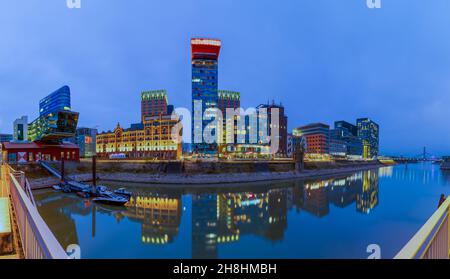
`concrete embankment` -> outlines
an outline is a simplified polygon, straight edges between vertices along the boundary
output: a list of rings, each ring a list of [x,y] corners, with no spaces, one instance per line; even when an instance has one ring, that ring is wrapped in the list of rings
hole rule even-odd
[[[130,161],[99,161],[97,167],[97,175],[100,180],[114,182],[129,182],[160,185],[203,185],[273,181],[297,179],[304,179],[325,178],[379,167],[384,165],[376,161],[354,162],[345,161],[341,162],[322,162],[306,163],[304,172],[294,172],[294,163],[290,161],[246,162],[167,162],[163,163]],[[92,180],[91,170],[92,166],[90,162],[81,162],[79,163],[66,163],[65,172],[74,180],[87,182]],[[37,169],[30,181],[33,189],[46,188],[58,183],[58,179],[52,177],[47,173]],[[60,167],[58,163],[51,163],[56,170]],[[30,168],[39,168],[37,165]]]

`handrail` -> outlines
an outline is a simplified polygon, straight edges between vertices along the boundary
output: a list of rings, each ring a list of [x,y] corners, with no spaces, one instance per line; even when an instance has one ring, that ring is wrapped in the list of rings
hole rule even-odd
[[[9,171],[14,169],[8,166],[6,167],[9,181],[9,188],[18,228],[24,254],[26,259],[67,259],[67,254],[57,240],[40,215],[36,207],[32,203],[30,199],[14,175],[14,174]]]
[[[449,196],[444,202],[434,213],[405,246],[402,249],[394,258],[397,259],[424,259],[449,258],[449,222],[450,200]]]

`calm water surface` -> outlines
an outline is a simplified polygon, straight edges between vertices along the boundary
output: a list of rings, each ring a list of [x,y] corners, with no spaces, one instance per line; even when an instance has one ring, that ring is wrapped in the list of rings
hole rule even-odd
[[[35,197],[40,213],[63,247],[73,244],[80,245],[82,258],[367,258],[366,247],[371,244],[380,244],[382,258],[392,258],[435,211],[441,193],[450,194],[450,174],[442,173],[437,165],[419,163],[382,168],[324,180],[282,182],[239,186],[224,186],[209,188],[173,186],[164,187],[147,185],[134,185],[127,187],[134,194],[128,207],[111,207],[98,205],[73,195],[47,190],[35,191]],[[108,185],[113,188],[125,185]]]

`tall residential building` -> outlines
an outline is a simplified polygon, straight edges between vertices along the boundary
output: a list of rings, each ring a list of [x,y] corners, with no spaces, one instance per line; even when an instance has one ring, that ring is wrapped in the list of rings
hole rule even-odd
[[[218,108],[218,61],[221,45],[221,41],[212,39],[202,38],[191,38],[192,60],[192,111],[193,115],[192,120],[192,135],[193,153],[198,154],[213,156],[217,155],[218,146],[217,145],[217,126],[214,131],[207,131],[207,133],[216,137],[216,139],[208,139],[203,137],[203,133],[208,124],[214,119],[216,112],[213,110]],[[208,114],[204,115],[207,109],[211,109]]]
[[[141,120],[144,121],[145,117],[149,117],[163,115],[168,115],[168,101],[167,94],[166,90],[154,90],[152,91],[145,91],[141,93]]]
[[[329,154],[330,140],[330,130],[328,125],[321,123],[315,123],[296,128],[293,131],[294,136],[299,137],[304,137],[306,140],[307,150],[306,148],[306,153],[313,154]]]
[[[5,142],[9,142],[13,140],[13,135],[9,134],[0,134],[0,143]]]
[[[362,140],[363,148],[363,158],[367,158],[369,159],[378,156],[379,148],[379,125],[373,121],[368,118],[358,118],[357,121],[358,133],[358,137]]]
[[[21,118],[17,119],[13,122],[13,129],[14,133],[13,136],[13,140],[16,142],[24,142],[28,140],[28,117],[26,116],[22,116]]]
[[[276,140],[278,140],[278,151],[274,155],[280,157],[287,157],[287,139],[288,135],[287,131],[288,119],[285,114],[285,110],[283,104],[276,104],[273,101],[272,104],[262,104],[257,107],[258,114],[260,114],[261,109],[266,109],[267,115],[267,127],[263,127],[266,125],[259,125],[258,129],[258,133],[261,133],[262,129],[267,129],[267,135],[272,136],[272,129],[278,129],[278,136]],[[274,114],[277,113],[279,119],[278,123],[271,123],[274,119]],[[263,116],[259,115],[258,116],[259,119],[263,118]]]
[[[28,137],[30,141],[55,142],[61,142],[62,139],[74,137],[78,121],[79,113],[70,110],[70,90],[68,86],[64,86],[43,99],[39,102],[40,116],[30,124],[28,126]]]
[[[40,116],[47,116],[52,113],[59,111],[71,111],[70,89],[68,86],[64,86],[42,99],[39,103],[39,110]]]

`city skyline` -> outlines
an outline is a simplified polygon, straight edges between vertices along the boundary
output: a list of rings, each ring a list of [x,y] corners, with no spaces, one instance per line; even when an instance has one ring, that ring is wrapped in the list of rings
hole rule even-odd
[[[31,119],[36,118],[35,104],[53,90],[67,84],[72,89],[72,108],[80,113],[80,126],[97,127],[100,131],[112,130],[119,118],[126,127],[141,116],[137,107],[142,90],[166,89],[175,107],[191,108],[190,39],[199,36],[218,38],[224,43],[219,60],[220,88],[242,92],[241,104],[245,108],[274,100],[284,104],[289,121],[289,129],[315,122],[322,122],[332,125],[335,121],[369,117],[380,125],[380,154],[420,154],[424,145],[432,154],[443,155],[450,146],[450,134],[442,127],[449,115],[444,106],[450,104],[446,91],[448,87],[441,59],[450,58],[444,51],[449,42],[437,27],[446,25],[440,21],[449,20],[440,13],[430,13],[448,4],[443,1],[428,5],[429,14],[418,14],[418,2],[405,0],[386,4],[381,10],[373,11],[358,3],[329,3],[328,7],[303,1],[299,3],[292,1],[283,6],[267,2],[268,8],[253,16],[254,23],[245,18],[245,12],[251,12],[250,7],[243,4],[242,10],[235,10],[223,1],[212,3],[201,1],[179,2],[182,12],[172,11],[167,3],[149,4],[143,1],[131,4],[123,0],[108,5],[108,9],[100,9],[109,1],[85,1],[81,10],[68,10],[64,4],[30,2],[28,7],[8,2],[0,14],[8,29],[0,26],[1,32],[6,34],[5,45],[0,48],[0,58],[6,62],[0,69],[0,92],[8,92],[8,99],[12,105],[3,108],[0,117],[0,133],[12,133],[12,121],[26,114]],[[199,8],[205,14],[202,21],[191,17],[193,2],[201,4]],[[414,18],[421,23],[422,30],[413,29],[407,23]],[[235,23],[223,27],[221,21],[235,14]],[[146,25],[145,12],[157,10]],[[173,17],[181,17],[176,24],[163,24]],[[280,30],[295,23],[299,25],[299,30],[292,27],[286,31]],[[323,26],[310,13],[325,19]],[[131,22],[126,26],[119,26],[122,19]],[[420,54],[430,53],[431,62]],[[394,26],[390,25],[399,17],[403,19]],[[213,15],[207,13],[215,9],[222,11]],[[410,12],[400,16],[402,8]],[[59,26],[51,25],[55,20],[60,22]],[[396,36],[398,30],[402,30],[403,36]],[[120,12],[126,5],[127,14]],[[408,47],[412,42],[416,48]]]

